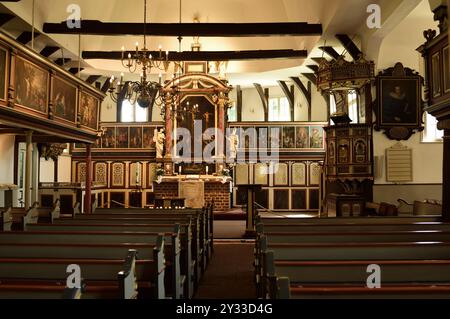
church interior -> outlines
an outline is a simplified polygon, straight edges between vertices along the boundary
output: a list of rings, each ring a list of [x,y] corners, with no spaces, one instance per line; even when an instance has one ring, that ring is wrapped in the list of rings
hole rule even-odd
[[[136,1],[103,0],[0,0],[0,299],[445,299],[450,299],[450,73],[448,19],[450,0],[142,0]]]

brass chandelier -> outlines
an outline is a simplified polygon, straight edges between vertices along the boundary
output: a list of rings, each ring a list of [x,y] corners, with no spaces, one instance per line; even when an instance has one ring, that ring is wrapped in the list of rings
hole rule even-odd
[[[138,42],[137,41],[135,53],[125,53],[125,47],[122,47],[122,53],[121,62],[123,67],[127,68],[130,73],[135,73],[139,65],[142,69],[140,76],[140,81],[130,81],[124,82],[124,75],[122,72],[120,80],[112,76],[110,80],[110,87],[108,91],[113,101],[115,102],[126,99],[132,104],[137,103],[140,107],[145,108],[153,107],[155,103],[161,107],[164,102],[161,92],[162,88],[161,82],[162,74],[159,75],[159,82],[150,81],[149,76],[153,67],[161,71],[167,71],[170,62],[168,61],[169,52],[162,53],[162,47],[159,45],[159,54],[154,58],[147,48],[146,38],[147,14],[147,0],[144,0],[144,46],[140,51]]]

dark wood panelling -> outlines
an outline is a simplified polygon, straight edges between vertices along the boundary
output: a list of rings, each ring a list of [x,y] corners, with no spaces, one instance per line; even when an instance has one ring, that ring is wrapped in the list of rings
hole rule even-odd
[[[274,209],[289,209],[289,190],[274,190]]]
[[[292,190],[291,201],[291,208],[293,209],[306,210],[307,208],[307,197],[306,190]]]
[[[312,210],[319,209],[319,190],[317,189],[310,189],[309,192],[309,209]]]

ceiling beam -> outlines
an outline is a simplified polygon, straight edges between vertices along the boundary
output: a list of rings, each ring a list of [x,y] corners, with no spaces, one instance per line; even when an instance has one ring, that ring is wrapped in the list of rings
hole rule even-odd
[[[362,55],[362,54],[361,50],[360,50],[349,36],[345,34],[337,34],[336,37],[353,59],[355,61],[359,60]]]
[[[292,117],[291,118],[293,122],[294,120],[294,116],[292,116],[294,114],[295,96],[293,88],[293,85],[290,89],[287,85],[285,81],[277,81],[282,90],[284,94],[288,100],[290,106],[291,114]]]
[[[284,50],[260,50],[238,51],[203,51],[195,52],[191,51],[177,52],[169,52],[168,57],[168,61],[219,61],[242,60],[274,59],[302,59],[306,58],[308,54],[307,50],[297,50],[288,49]],[[122,51],[82,51],[82,59],[98,59],[121,60],[122,56]],[[159,51],[148,52],[154,56],[159,56]],[[125,58],[129,53],[134,55],[136,51],[129,51],[124,53]]]
[[[306,66],[314,72],[314,73],[318,73],[319,69],[319,66],[315,65],[308,65]]]
[[[265,36],[318,36],[323,34],[322,24],[311,24],[304,22],[290,22],[288,23],[147,23],[147,35],[152,36],[177,36],[222,37],[242,37]],[[81,28],[69,28],[66,21],[59,23],[44,23],[43,30],[44,33],[95,35],[143,35],[144,23],[108,23],[95,20],[81,20]]]
[[[0,27],[2,27],[2,26],[10,21],[15,18],[15,16],[11,14],[4,13],[0,13]]]
[[[32,41],[32,32],[28,31],[23,31],[16,40],[20,43],[24,44],[25,45]],[[41,35],[39,32],[35,32],[34,35],[34,37],[35,39]]]
[[[269,111],[268,113],[269,98],[269,94],[268,89],[263,89],[261,85],[257,83],[254,83],[254,85],[260,97],[264,111],[264,121],[268,122],[268,117]]]
[[[106,93],[110,87],[111,83],[109,78],[107,78],[101,88],[101,91],[104,93]]]
[[[326,58],[320,57],[314,57],[312,58],[311,58],[314,62],[320,65],[322,62],[326,62],[327,60]]]
[[[312,109],[312,88],[311,81],[308,81],[307,88],[298,77],[291,77],[294,83],[297,87],[303,94],[308,104],[308,121],[311,121]]]
[[[314,84],[318,83],[317,82],[317,79],[315,74],[313,73],[302,73],[302,75]]]
[[[80,69],[77,67],[73,67],[68,70],[68,71],[74,75],[75,75],[84,70],[84,68],[80,68]]]
[[[329,46],[322,46],[318,48],[327,54],[331,57],[336,60],[340,57],[340,55],[333,47]]]
[[[102,77],[102,75],[90,75],[86,80],[86,81],[88,84],[92,84]]]
[[[45,57],[48,57],[57,52],[61,48],[54,46],[45,46],[40,52],[41,55]]]
[[[57,65],[62,66],[63,66],[71,61],[71,59],[69,58],[59,58],[54,61]]]

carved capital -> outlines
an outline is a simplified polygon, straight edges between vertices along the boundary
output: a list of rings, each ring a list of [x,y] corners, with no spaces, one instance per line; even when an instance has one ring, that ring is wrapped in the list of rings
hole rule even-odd
[[[55,161],[56,161],[66,148],[68,144],[62,143],[56,143],[52,144],[48,143],[43,143],[45,144],[40,144],[38,145],[40,156],[45,158],[46,160],[51,159]]]

